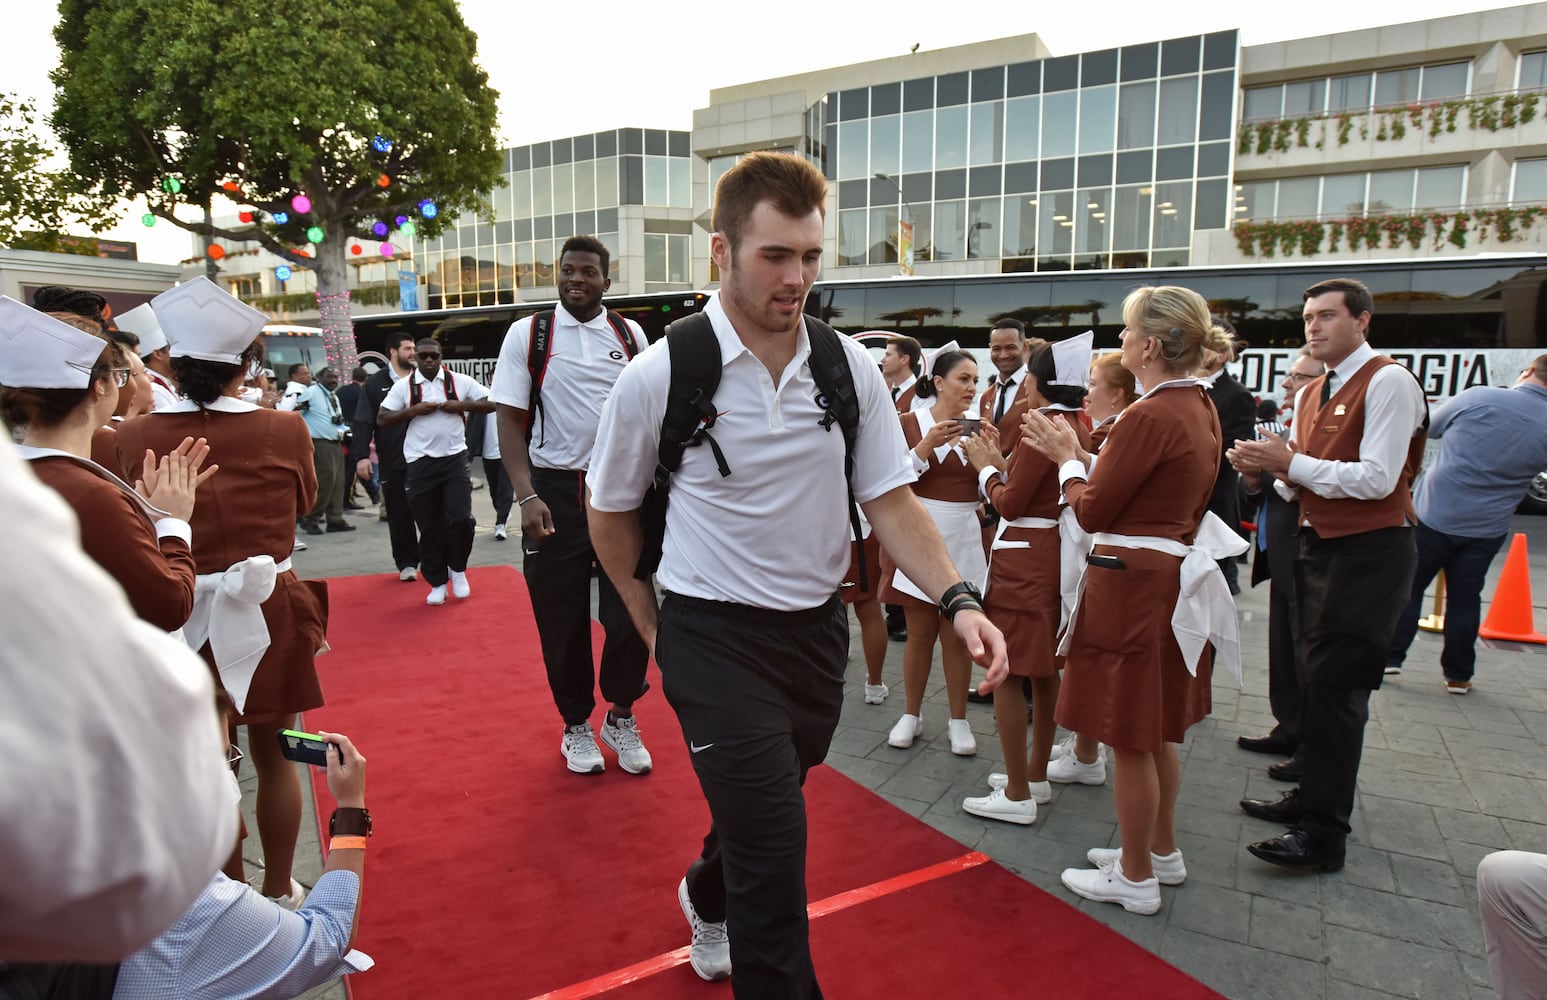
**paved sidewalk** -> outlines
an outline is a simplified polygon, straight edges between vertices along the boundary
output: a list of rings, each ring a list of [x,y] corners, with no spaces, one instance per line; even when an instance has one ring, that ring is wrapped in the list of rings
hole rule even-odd
[[[902,709],[901,644],[889,643],[885,677],[893,693],[881,707],[862,704],[863,668],[856,626],[844,710],[828,763],[913,815],[995,860],[1234,999],[1363,1000],[1397,997],[1474,1000],[1491,997],[1475,892],[1475,868],[1486,852],[1506,848],[1547,851],[1547,660],[1536,652],[1480,649],[1474,693],[1452,698],[1440,684],[1438,639],[1421,632],[1403,672],[1373,696],[1347,868],[1333,875],[1296,875],[1256,861],[1243,848],[1282,829],[1241,815],[1236,802],[1244,796],[1274,797],[1287,788],[1265,776],[1273,759],[1239,750],[1234,737],[1264,734],[1272,725],[1266,695],[1266,585],[1240,596],[1245,689],[1215,678],[1213,715],[1191,731],[1184,747],[1178,829],[1190,876],[1184,887],[1163,889],[1163,909],[1145,918],[1076,898],[1058,882],[1063,867],[1084,866],[1087,848],[1117,844],[1111,787],[1058,786],[1031,828],[980,820],[960,811],[962,797],[985,793],[987,773],[1002,770],[991,707],[968,706],[979,749],[976,758],[957,758],[948,751],[944,687],[937,668],[925,703],[923,739],[907,751],[887,747],[884,737]],[[359,532],[308,538],[311,547],[294,559],[302,576],[325,577],[389,571],[385,525],[355,514]],[[1547,625],[1547,518],[1516,517],[1515,530],[1529,534],[1538,629]],[[486,492],[473,494],[479,525],[473,564],[519,564],[519,540],[494,542]],[[310,886],[321,864],[308,810],[296,875]],[[341,985],[307,995],[342,1000]],[[1490,597],[1504,558],[1499,556],[1484,595]],[[1035,941],[1026,941],[1024,953],[1035,963]]]

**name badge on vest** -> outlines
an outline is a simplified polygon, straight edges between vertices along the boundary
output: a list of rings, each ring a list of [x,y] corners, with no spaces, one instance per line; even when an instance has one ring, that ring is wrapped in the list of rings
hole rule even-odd
[[[1346,406],[1343,404],[1337,404],[1334,409],[1334,416],[1343,416],[1346,412]]]

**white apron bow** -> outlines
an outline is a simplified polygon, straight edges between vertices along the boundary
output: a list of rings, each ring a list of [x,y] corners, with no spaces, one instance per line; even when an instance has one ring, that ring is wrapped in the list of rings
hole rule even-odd
[[[260,606],[272,595],[278,574],[291,569],[291,561],[288,557],[277,565],[269,554],[244,559],[222,572],[196,576],[193,612],[182,630],[184,640],[196,652],[209,642],[222,683],[232,698],[238,713],[242,713],[256,668],[271,644],[271,638]]]

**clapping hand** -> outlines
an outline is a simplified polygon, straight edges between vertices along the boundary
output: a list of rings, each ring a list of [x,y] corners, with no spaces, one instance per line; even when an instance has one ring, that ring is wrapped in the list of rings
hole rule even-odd
[[[1022,441],[1051,460],[1057,467],[1068,461],[1081,459],[1078,440],[1073,429],[1067,421],[1051,419],[1036,409],[1028,409],[1023,422]]]
[[[206,439],[187,437],[172,451],[158,461],[152,451],[147,450],[144,458],[141,477],[135,484],[136,492],[153,506],[181,520],[189,520],[194,509],[197,487],[218,471],[218,464],[201,470],[210,450]]]

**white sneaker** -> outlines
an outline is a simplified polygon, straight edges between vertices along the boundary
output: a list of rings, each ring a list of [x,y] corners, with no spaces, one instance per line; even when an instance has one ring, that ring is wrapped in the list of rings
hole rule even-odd
[[[1156,855],[1152,852],[1150,856],[1154,873],[1160,884],[1172,886],[1183,884],[1187,873],[1181,852],[1178,850],[1167,856]],[[1088,860],[1099,868],[1106,868],[1116,863],[1121,857],[1121,848],[1092,848],[1087,853]]]
[[[1077,734],[1071,733],[1062,740],[1054,744],[1050,753],[1049,760],[1055,760],[1073,754]],[[1098,743],[1098,756],[1104,763],[1107,753],[1107,746],[1103,743]]]
[[[426,598],[426,604],[432,606],[437,606],[444,605],[446,598],[446,585],[433,586]]]
[[[692,906],[685,876],[679,884],[678,894],[679,904],[691,927],[690,964],[697,975],[707,981],[718,981],[730,977],[732,971],[726,922],[708,922],[701,919]]]
[[[922,731],[921,720],[918,715],[903,714],[889,733],[887,741],[890,746],[897,748],[909,748]]]
[[[1038,782],[1029,782],[1029,786],[1032,800],[1040,804],[1045,804],[1051,801],[1052,795],[1050,784],[1047,780]],[[991,789],[997,790],[1006,788],[1008,783],[1008,774],[1001,772],[992,772],[988,775],[987,782]]]
[[[459,599],[466,599],[471,595],[470,587],[465,572],[449,570],[451,593]]]
[[[508,535],[506,522],[498,522],[495,527],[494,536],[495,540],[502,541],[506,540]]]
[[[292,877],[290,881],[290,891],[288,895],[275,897],[269,896],[264,897],[287,910],[294,911],[299,909],[306,897],[306,890],[299,882]]]
[[[418,572],[416,567],[411,566],[400,569],[399,578],[401,582],[410,582],[418,580]]]
[[[962,756],[974,756],[977,751],[975,737],[966,719],[948,719],[948,733],[951,753]]]
[[[617,753],[620,767],[626,772],[632,774],[645,774],[650,772],[653,766],[652,758],[640,739],[636,717],[619,717],[615,722],[605,721],[600,734],[601,742]]]
[[[889,693],[889,687],[883,682],[875,685],[866,683],[864,686],[864,704],[881,704],[885,700]]]
[[[305,551],[309,545],[298,536],[297,537],[292,551]]]
[[[561,745],[561,753],[565,758],[570,771],[585,774],[598,774],[604,771],[604,760],[595,740],[589,723],[582,723],[565,729]]]
[[[1119,859],[1109,868],[1085,869],[1066,869],[1060,877],[1064,885],[1079,896],[1093,901],[1118,903],[1129,912],[1147,915],[1157,913],[1161,905],[1158,879],[1154,877],[1138,882],[1131,881],[1124,876]]]
[[[1074,754],[1070,753],[1063,757],[1050,761],[1047,770],[1048,781],[1065,784],[1076,783],[1097,786],[1105,783],[1107,770],[1105,758],[1099,755],[1094,763],[1082,763]]]
[[[1009,800],[1003,789],[995,789],[988,796],[964,798],[962,805],[965,812],[979,817],[999,820],[1020,825],[1030,825],[1034,823],[1037,815],[1037,802],[1032,798],[1022,801]]]

